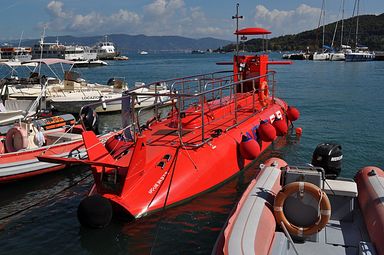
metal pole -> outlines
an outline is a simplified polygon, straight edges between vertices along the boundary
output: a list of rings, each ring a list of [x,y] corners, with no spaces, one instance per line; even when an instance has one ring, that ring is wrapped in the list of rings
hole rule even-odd
[[[239,29],[239,19],[242,19],[243,17],[244,16],[239,16],[239,3],[237,3],[236,6],[236,15],[231,17],[233,18],[231,19],[236,19],[236,56],[238,56],[239,52],[239,35],[237,33]]]

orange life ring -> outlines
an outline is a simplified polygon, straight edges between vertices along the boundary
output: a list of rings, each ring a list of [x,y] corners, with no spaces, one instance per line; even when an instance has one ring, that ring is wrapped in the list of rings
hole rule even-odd
[[[325,192],[315,185],[311,183],[305,182],[293,182],[283,187],[281,191],[277,194],[274,203],[274,213],[276,220],[279,225],[282,221],[289,233],[299,237],[308,236],[316,233],[320,231],[328,222],[330,218],[331,214],[331,207],[329,199]],[[308,192],[319,202],[320,206],[320,211],[318,220],[312,225],[308,227],[303,227],[297,226],[289,222],[284,214],[283,208],[286,198],[296,192]]]
[[[15,152],[19,150],[27,148],[28,145],[27,130],[19,126],[15,126],[8,130],[8,131],[6,135],[5,142],[5,144],[7,152]]]
[[[269,90],[267,81],[262,81],[259,87],[259,91],[258,94],[260,103],[264,106],[267,105],[267,100],[269,96]]]

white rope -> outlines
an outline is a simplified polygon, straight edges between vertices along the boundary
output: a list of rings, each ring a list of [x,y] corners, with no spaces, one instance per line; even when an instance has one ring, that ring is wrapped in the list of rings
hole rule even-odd
[[[280,224],[283,230],[283,231],[291,244],[292,244],[292,246],[296,254],[299,255],[299,254],[291,237],[282,220],[280,223]]]
[[[320,189],[320,196],[318,204],[318,221],[314,224],[318,225],[320,223],[321,219],[321,202],[323,197],[323,193]]]
[[[61,138],[65,136],[64,135],[68,133],[72,130],[74,126],[78,124],[80,121],[79,119],[78,121],[74,123],[74,124],[69,127],[67,131],[63,132],[63,134],[50,145],[48,146],[47,147],[44,151],[42,151],[40,155],[41,155],[47,152],[52,147],[58,143],[58,140],[59,142]]]

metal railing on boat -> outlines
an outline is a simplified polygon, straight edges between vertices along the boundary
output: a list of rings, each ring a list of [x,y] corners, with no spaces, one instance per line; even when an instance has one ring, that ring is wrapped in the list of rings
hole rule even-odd
[[[158,81],[147,84],[125,91],[122,98],[105,100],[106,104],[119,100],[129,100],[130,109],[134,109],[139,96],[150,97],[155,97],[154,103],[149,106],[143,107],[138,110],[130,110],[128,114],[123,112],[121,117],[129,119],[121,129],[129,130],[132,134],[130,138],[135,139],[137,133],[141,134],[147,120],[151,118],[160,121],[168,117],[166,113],[163,117],[160,111],[165,106],[169,106],[177,112],[176,117],[177,127],[173,129],[181,136],[185,130],[182,124],[182,118],[186,116],[184,111],[191,107],[195,106],[197,111],[200,111],[201,119],[201,125],[193,128],[201,128],[201,139],[199,143],[183,143],[184,148],[195,148],[203,145],[210,141],[213,137],[205,138],[205,111],[207,110],[205,106],[214,101],[218,102],[217,107],[221,107],[227,104],[233,103],[234,107],[231,113],[234,117],[233,124],[225,129],[226,132],[251,118],[258,113],[255,106],[256,98],[256,94],[259,93],[259,87],[260,79],[266,80],[270,88],[273,101],[275,98],[275,71],[269,71],[266,75],[258,76],[247,79],[234,82],[235,74],[228,75],[229,71],[216,72],[173,79]],[[243,119],[239,119],[237,101],[251,93],[252,97],[252,112]],[[149,88],[151,85],[154,89],[154,93],[137,93],[136,91],[141,88]],[[158,93],[160,90],[157,85],[166,85],[169,89],[170,93]],[[252,83],[252,91],[244,93],[244,85]],[[89,107],[99,106],[102,102],[85,105]],[[168,100],[163,101],[157,100],[161,96],[168,97]],[[154,111],[152,117],[147,116],[150,111]],[[219,121],[217,119],[211,121]]]

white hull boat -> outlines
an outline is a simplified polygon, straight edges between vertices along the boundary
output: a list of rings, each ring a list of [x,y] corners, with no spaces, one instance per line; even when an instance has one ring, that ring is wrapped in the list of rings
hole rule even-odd
[[[375,58],[375,54],[370,52],[359,51],[357,52],[353,52],[345,54],[345,61],[348,62],[356,62],[373,61]]]
[[[330,59],[330,54],[328,53],[319,53],[315,52],[313,55],[313,60],[316,61],[325,61]]]
[[[330,53],[330,57],[329,60],[332,61],[344,61],[345,59],[345,53],[341,52],[336,52],[334,53]]]

